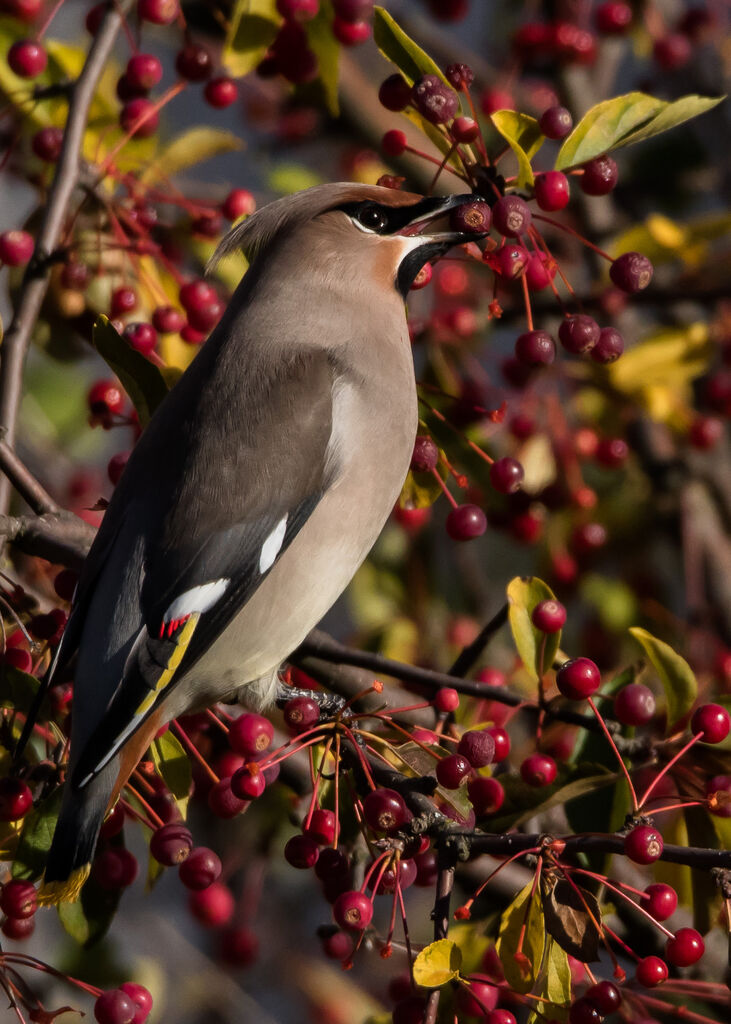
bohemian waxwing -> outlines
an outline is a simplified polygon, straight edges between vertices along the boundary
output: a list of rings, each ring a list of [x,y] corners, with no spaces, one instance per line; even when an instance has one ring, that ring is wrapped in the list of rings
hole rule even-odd
[[[344,183],[319,186],[271,203],[236,227],[223,239],[214,259],[241,248],[250,265],[221,320],[184,375],[161,404],[132,452],[83,568],[54,672],[76,657],[71,752],[63,803],[47,864],[41,901],[75,900],[87,876],[103,819],[160,727],[178,715],[240,696],[250,706],[262,708],[274,698],[278,668],[340,595],[374,543],[394,505],[409,466],[417,424],[417,402],[404,299],[421,265],[469,237],[451,230],[432,231],[432,223],[472,197],[429,198],[379,187]]]

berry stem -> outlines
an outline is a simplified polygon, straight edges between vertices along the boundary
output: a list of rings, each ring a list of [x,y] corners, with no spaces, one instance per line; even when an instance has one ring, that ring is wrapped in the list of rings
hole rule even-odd
[[[615,755],[629,789],[632,800],[634,813],[637,813],[641,805],[638,802],[636,793],[628,770],[612,736],[607,728],[602,716],[592,697],[588,697],[588,702],[605,736]]]
[[[534,327],[530,298],[526,274],[524,273],[520,276],[526,312],[526,316],[528,331],[533,331]]]
[[[644,916],[668,938],[673,938],[673,932],[666,928],[662,923],[657,920],[637,902],[607,879],[592,872],[579,868],[574,868],[572,872],[582,874],[600,881],[602,885],[610,890],[631,905]]]
[[[437,481],[442,491],[447,498],[452,507],[456,509],[458,505],[457,501],[452,496],[435,466],[431,471],[431,472]]]
[[[154,810],[129,781],[124,786],[140,804],[149,816],[153,824],[153,828],[157,828],[162,827],[165,823],[159,815]]]
[[[172,720],[171,726],[187,750],[199,764],[214,784],[217,785],[220,780],[211,767],[189,738],[187,734],[176,720]]]
[[[690,739],[675,755],[664,767],[648,787],[643,796],[638,809],[644,806],[652,792],[660,781],[668,772],[672,767],[692,746],[702,738],[704,732],[699,732]]]
[[[574,229],[563,223],[552,218],[545,216],[545,214],[534,214],[534,219],[548,223],[557,228],[577,238],[583,244],[609,262],[614,262],[614,258],[605,251],[594,244]]]

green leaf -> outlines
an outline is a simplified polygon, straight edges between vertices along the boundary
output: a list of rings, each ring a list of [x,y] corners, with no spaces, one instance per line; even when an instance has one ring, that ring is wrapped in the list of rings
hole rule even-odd
[[[374,40],[382,55],[399,69],[410,85],[424,75],[437,75],[445,84],[449,85],[442,71],[432,58],[412,40],[383,7],[377,6],[375,10],[373,25]]]
[[[89,948],[99,941],[107,932],[113,920],[121,898],[121,890],[104,890],[91,876],[82,889],[80,898],[74,902],[60,903],[57,908],[59,918],[64,929],[75,941],[85,948]]]
[[[505,792],[505,804],[499,817],[490,819],[490,831],[504,831],[511,827],[519,826],[537,815],[542,814],[556,806],[566,806],[590,793],[596,802],[599,792],[617,780],[616,772],[609,771],[602,773],[599,765],[582,763],[564,775],[563,769],[561,774],[551,786],[538,788],[527,785],[520,777],[510,776],[500,776]]]
[[[244,142],[233,133],[204,126],[197,126],[183,132],[161,150],[150,163],[139,179],[142,184],[148,186],[156,182],[172,178],[181,171],[224,153],[239,151],[244,148]]]
[[[531,620],[532,613],[537,604],[544,600],[557,600],[549,586],[537,577],[516,577],[508,584],[507,593],[509,608],[509,622],[517,650],[529,674],[534,681],[538,682],[546,670],[551,666],[559,648],[561,633],[545,634],[534,626]]]
[[[641,645],[661,682],[665,693],[667,705],[667,733],[691,710],[697,696],[698,690],[696,678],[688,663],[668,645],[640,627],[633,627],[628,631]]]
[[[192,779],[192,771],[189,758],[184,748],[175,736],[169,730],[161,736],[154,740],[150,748],[155,767],[175,799],[182,816],[186,817]]]
[[[314,171],[302,165],[285,163],[279,165],[269,173],[267,183],[273,191],[285,195],[290,194],[323,182],[322,177]]]
[[[322,101],[330,114],[336,118],[339,113],[339,97],[338,93],[339,77],[339,63],[340,47],[333,34],[332,27],[333,12],[330,4],[321,3],[320,9],[316,17],[305,23],[308,43],[318,62],[318,80],[299,91],[310,92],[314,88],[322,93]]]
[[[461,951],[455,942],[449,939],[442,939],[434,942],[424,948],[417,956],[413,965],[413,979],[416,984],[426,988],[438,988],[457,978],[459,974],[462,961]]]
[[[39,680],[34,676],[24,672],[13,666],[3,663],[0,673],[0,707],[16,710],[27,713],[31,706],[39,687]]]
[[[532,988],[540,971],[546,936],[543,910],[538,892],[533,892],[533,880],[530,880],[503,913],[496,948],[509,986],[517,992],[526,993]],[[523,937],[522,948],[518,952],[518,943],[525,923],[526,928]]]
[[[571,984],[571,969],[566,951],[551,937],[548,941],[546,950],[545,961],[546,972],[543,993],[554,1006],[566,1006],[570,1004],[572,995]]]
[[[666,102],[640,92],[633,92],[598,103],[590,109],[565,140],[556,159],[555,170],[562,170],[582,164],[611,150],[650,138],[705,112],[720,103],[723,98],[711,98],[689,95],[673,102]]]
[[[443,492],[434,474],[430,472],[410,470],[404,482],[399,499],[399,507],[409,509],[428,507],[432,505]]]
[[[241,77],[247,74],[257,66],[276,36],[282,21],[276,10],[276,0],[237,0],[232,13],[230,24],[222,54],[222,63],[234,77]]]
[[[97,351],[115,373],[129,396],[139,416],[140,422],[143,427],[148,423],[151,416],[168,391],[168,385],[160,369],[129,345],[116,330],[106,316],[100,314],[94,325],[92,342]]]
[[[542,133],[536,119],[527,115],[511,110],[501,110],[494,112],[491,116],[491,120],[496,129],[508,143],[518,161],[519,171],[517,185],[523,188],[534,185],[534,175],[530,160],[545,141],[545,137]]]
[[[484,933],[484,923],[477,921],[464,921],[450,924],[448,937],[459,946],[462,956],[461,973],[466,976],[480,971],[484,957],[491,943]]]
[[[53,835],[60,810],[63,790],[60,786],[28,814],[25,818],[12,869],[13,878],[34,880],[40,877],[44,870]]]

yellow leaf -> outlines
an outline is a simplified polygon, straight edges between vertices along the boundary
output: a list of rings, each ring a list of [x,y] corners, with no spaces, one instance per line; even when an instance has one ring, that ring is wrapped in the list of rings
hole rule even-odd
[[[462,961],[461,951],[455,942],[449,939],[441,939],[432,943],[421,951],[415,959],[413,967],[413,977],[416,984],[426,988],[439,988],[458,977]]]
[[[490,119],[497,130],[509,144],[517,160],[519,169],[518,180],[518,186],[523,188],[534,185],[534,176],[530,160],[545,141],[545,137],[542,133],[536,119],[527,115],[511,110],[500,110],[493,113]]]
[[[158,181],[171,178],[179,172],[220,154],[240,150],[244,147],[243,141],[232,133],[199,125],[187,130],[162,149],[140,177],[140,183],[148,186]]]
[[[511,988],[520,993],[525,993],[531,990],[540,971],[546,937],[544,917],[540,897],[537,891],[533,892],[533,880],[530,880],[503,913],[496,948],[505,972],[506,979]],[[521,932],[523,936],[522,947],[518,950]]]
[[[663,328],[653,332],[624,354],[621,359],[607,368],[611,384],[616,389],[628,394],[635,394],[652,385],[678,387],[693,380],[705,371],[712,351],[707,324],[698,322],[685,327]]]
[[[555,596],[546,583],[536,577],[516,577],[508,584],[507,591],[509,622],[515,645],[526,669],[536,683],[552,664],[560,643],[561,631],[551,634],[545,634],[533,625],[531,617],[536,605],[545,600],[555,600]]]
[[[222,63],[234,77],[244,76],[255,68],[274,39],[281,23],[281,18],[277,13],[275,0],[237,0],[232,13],[230,24],[222,54]]]

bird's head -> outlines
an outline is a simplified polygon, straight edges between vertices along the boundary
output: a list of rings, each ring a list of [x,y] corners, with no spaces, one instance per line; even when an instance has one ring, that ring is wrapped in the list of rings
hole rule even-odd
[[[319,264],[322,256],[333,273],[349,277],[349,269],[375,274],[384,285],[395,288],[405,297],[421,267],[442,255],[451,247],[482,236],[455,230],[449,227],[449,211],[476,198],[471,195],[428,197],[383,187],[350,183],[338,183],[317,186],[272,202],[235,227],[221,242],[211,261],[211,266],[230,252],[241,250],[251,264],[272,255],[284,245],[291,253],[293,245],[299,253],[303,266],[311,268]]]

